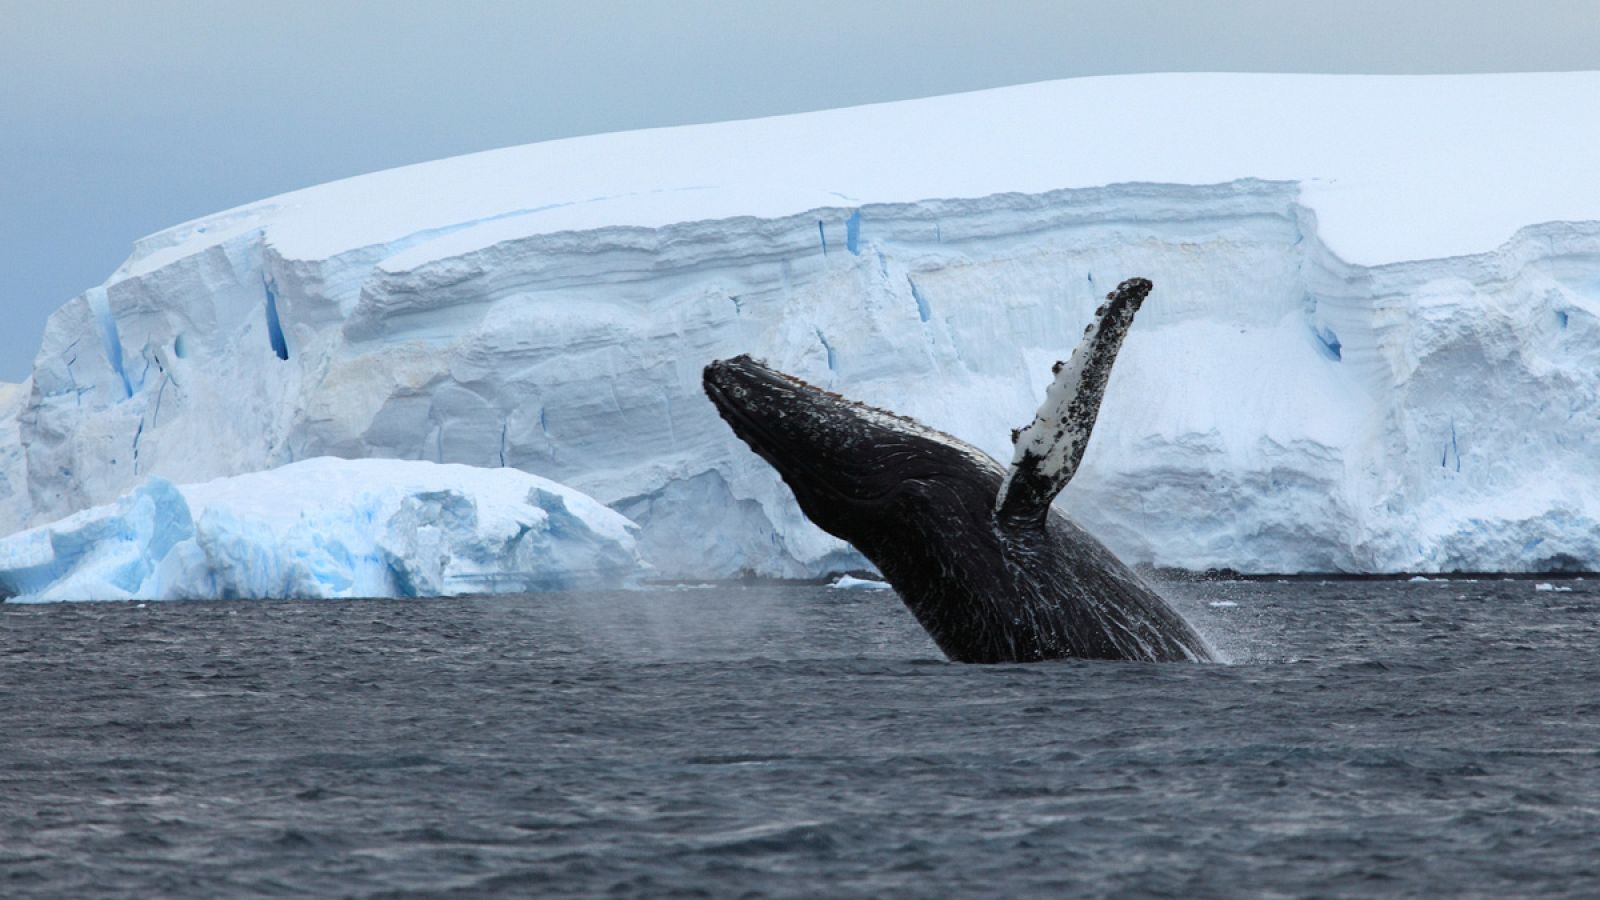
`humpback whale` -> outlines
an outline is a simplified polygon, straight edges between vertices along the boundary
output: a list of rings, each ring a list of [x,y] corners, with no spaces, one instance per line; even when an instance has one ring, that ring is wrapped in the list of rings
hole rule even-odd
[[[1191,626],[1099,541],[1051,504],[1074,475],[1087,445],[1116,355],[1152,283],[1130,278],[1107,296],[1068,362],[1058,362],[1045,401],[1030,424],[1013,432],[1014,458],[1009,469],[970,444],[896,414],[844,398],[744,356],[712,362],[703,370],[703,388],[734,433],[777,470],[812,523],[853,545],[874,563],[944,653],[957,662],[991,663],[1070,658],[1158,661],[1210,661],[1214,654]]]

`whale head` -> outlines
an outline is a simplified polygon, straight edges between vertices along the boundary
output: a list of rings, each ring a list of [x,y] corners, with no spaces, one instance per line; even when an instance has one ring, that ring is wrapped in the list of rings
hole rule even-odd
[[[968,519],[987,522],[1004,470],[988,455],[966,443],[910,419],[844,398],[743,355],[709,364],[702,375],[705,392],[738,437],[775,468],[793,492],[803,512],[818,526],[868,552],[888,536],[884,532],[910,521]]]
[[[1023,453],[1014,479],[992,458],[968,444],[911,420],[834,394],[744,356],[710,363],[703,372],[704,390],[736,435],[777,470],[807,517],[818,527],[850,543],[877,567],[947,657],[966,662],[1022,661],[1064,657],[1123,659],[1210,659],[1212,654],[1190,627],[1098,541],[1049,505],[1077,461],[1075,452]],[[1041,416],[1019,438],[1037,431],[1057,439],[1064,415],[1093,417],[1103,385],[1101,350],[1114,354],[1117,332],[1091,327],[1082,365],[1062,363],[1056,374],[1083,386],[1073,396],[1096,402],[1063,406],[1059,397],[1048,398]],[[1018,492],[1012,509],[996,502],[1004,479]],[[1099,320],[1110,321],[1120,307],[1108,304]]]

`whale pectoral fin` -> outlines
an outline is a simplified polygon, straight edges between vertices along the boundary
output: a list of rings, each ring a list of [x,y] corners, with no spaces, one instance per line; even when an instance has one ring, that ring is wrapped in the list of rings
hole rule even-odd
[[[1029,425],[1012,433],[1015,450],[1012,465],[1000,487],[996,501],[996,517],[1004,524],[1042,523],[1054,498],[1074,476],[1090,438],[1113,364],[1138,309],[1153,286],[1144,278],[1124,280],[1099,308],[1069,360],[1054,367],[1055,380],[1047,390],[1044,402]]]

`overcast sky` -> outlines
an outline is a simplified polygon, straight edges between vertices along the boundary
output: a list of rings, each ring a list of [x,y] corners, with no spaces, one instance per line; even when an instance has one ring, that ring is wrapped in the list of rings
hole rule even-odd
[[[142,0],[138,2],[0,1],[0,381],[26,377],[48,313],[112,272],[138,237],[184,220],[270,195],[362,172],[490,148],[589,133],[795,112],[1090,74],[1173,71],[1257,71],[1411,73],[1600,69],[1600,0],[1231,0],[1072,2],[837,0],[485,2],[369,2],[362,0]]]

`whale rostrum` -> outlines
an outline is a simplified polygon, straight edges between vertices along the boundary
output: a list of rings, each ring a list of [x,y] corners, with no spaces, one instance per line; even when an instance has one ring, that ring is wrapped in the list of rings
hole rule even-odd
[[[988,663],[1073,658],[1160,661],[1209,661],[1213,652],[1191,626],[1099,541],[1051,504],[1075,473],[1089,440],[1117,353],[1152,283],[1138,278],[1122,282],[1101,306],[1069,360],[1056,364],[1054,381],[1032,423],[1014,432],[1014,460],[1008,470],[978,448],[908,418],[844,398],[744,356],[713,362],[703,371],[704,390],[736,434],[780,473],[803,511],[818,527],[850,543],[874,563],[947,657],[960,662]]]

